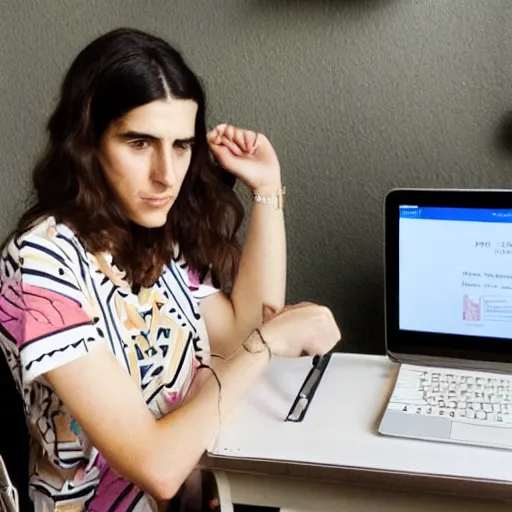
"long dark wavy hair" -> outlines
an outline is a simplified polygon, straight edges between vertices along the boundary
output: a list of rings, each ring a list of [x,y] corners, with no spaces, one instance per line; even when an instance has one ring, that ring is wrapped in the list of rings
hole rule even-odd
[[[59,101],[48,123],[49,140],[47,148],[33,170],[34,203],[21,218],[14,233],[20,235],[40,219],[51,215],[71,228],[90,252],[109,251],[117,266],[126,272],[129,282],[134,286],[151,286],[159,276],[165,264],[182,257],[189,266],[198,272],[201,280],[209,273],[215,285],[225,289],[231,285],[238,266],[240,251],[237,233],[243,219],[244,210],[234,191],[230,175],[216,164],[208,149],[205,116],[205,97],[200,81],[184,61],[180,53],[161,38],[133,29],[121,28],[104,34],[82,50],[73,62],[62,83]],[[97,154],[99,140],[109,125],[136,107],[167,97],[168,90],[175,99],[193,100],[198,106],[195,127],[195,143],[192,149],[191,163],[179,194],[163,227],[151,229],[138,226],[126,219],[100,167]],[[174,254],[174,244],[178,245],[180,254]]]

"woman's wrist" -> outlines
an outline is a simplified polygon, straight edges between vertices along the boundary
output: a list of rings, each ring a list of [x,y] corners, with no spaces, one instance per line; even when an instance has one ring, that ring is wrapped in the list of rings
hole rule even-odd
[[[256,328],[258,329],[253,330],[247,339],[243,342],[242,347],[245,351],[251,354],[260,354],[265,353],[268,357],[269,361],[272,356],[272,351],[270,346],[262,333],[260,329]]]
[[[260,196],[271,195],[281,193],[283,188],[282,182],[283,181],[279,180],[274,183],[268,184],[261,186],[256,187],[253,189],[251,191],[253,195],[262,195]]]
[[[253,192],[253,202],[256,204],[261,204],[265,205],[270,206],[275,210],[284,210],[284,197],[287,189],[280,184],[278,185],[257,188],[257,192]]]

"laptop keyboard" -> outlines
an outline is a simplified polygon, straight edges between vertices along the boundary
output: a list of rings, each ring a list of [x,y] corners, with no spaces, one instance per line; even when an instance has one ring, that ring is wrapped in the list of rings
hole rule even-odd
[[[387,408],[393,410],[399,410],[407,414],[440,417],[445,417],[459,421],[475,424],[499,426],[512,428],[512,376],[496,373],[479,372],[466,370],[444,369],[401,365],[394,390]]]

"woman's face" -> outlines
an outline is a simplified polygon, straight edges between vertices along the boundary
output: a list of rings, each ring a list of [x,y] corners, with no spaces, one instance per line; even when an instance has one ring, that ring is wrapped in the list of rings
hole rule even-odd
[[[98,156],[100,164],[127,218],[138,225],[149,228],[156,228],[165,224],[169,212],[178,194],[191,160],[191,151],[194,140],[197,105],[193,100],[168,99],[155,101],[134,109],[124,116],[111,124],[100,140]]]

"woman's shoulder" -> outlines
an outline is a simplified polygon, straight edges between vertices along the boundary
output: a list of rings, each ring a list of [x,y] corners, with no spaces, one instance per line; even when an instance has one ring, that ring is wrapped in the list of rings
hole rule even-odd
[[[27,229],[21,233],[17,233],[13,235],[6,245],[2,255],[2,259],[13,261],[23,259],[24,254],[40,254],[46,258],[50,256],[56,259],[71,262],[77,262],[86,255],[85,250],[82,244],[70,227],[63,223],[58,223],[54,216],[47,216],[36,221]]]

